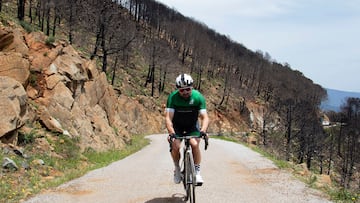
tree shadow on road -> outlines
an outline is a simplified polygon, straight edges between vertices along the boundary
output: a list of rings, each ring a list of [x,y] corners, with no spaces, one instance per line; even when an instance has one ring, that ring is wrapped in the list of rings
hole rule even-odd
[[[174,194],[170,197],[161,197],[152,199],[145,202],[143,203],[181,203],[185,202],[184,199],[185,198],[183,194]]]

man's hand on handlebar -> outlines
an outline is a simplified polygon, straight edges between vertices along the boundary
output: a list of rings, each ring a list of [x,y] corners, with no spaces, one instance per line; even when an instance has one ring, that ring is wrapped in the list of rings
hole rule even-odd
[[[174,133],[170,133],[172,134],[169,134],[167,139],[168,139],[170,149],[170,153],[172,150],[172,143],[173,141],[176,137]]]
[[[205,150],[207,150],[208,144],[208,140],[209,138],[206,132],[200,131],[200,136],[204,139],[205,143]]]
[[[170,144],[175,138],[175,133],[170,133],[172,134],[169,134],[167,139]]]
[[[205,139],[205,137],[208,137],[207,133],[202,131],[200,131],[200,136]]]

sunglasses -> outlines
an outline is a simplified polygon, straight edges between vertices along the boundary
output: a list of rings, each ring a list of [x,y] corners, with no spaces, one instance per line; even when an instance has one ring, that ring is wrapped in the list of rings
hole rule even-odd
[[[187,92],[191,90],[193,88],[190,87],[186,87],[188,88],[181,88],[180,87],[179,92],[183,92],[186,91]]]

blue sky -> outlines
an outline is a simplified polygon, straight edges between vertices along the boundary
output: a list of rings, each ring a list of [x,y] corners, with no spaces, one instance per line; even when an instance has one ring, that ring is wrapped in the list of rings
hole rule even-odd
[[[254,51],[260,50],[269,53],[274,60],[280,63],[289,63],[292,69],[300,71],[315,83],[327,88],[339,90],[360,92],[360,0],[221,0],[157,0],[185,15],[205,24],[209,27]]]

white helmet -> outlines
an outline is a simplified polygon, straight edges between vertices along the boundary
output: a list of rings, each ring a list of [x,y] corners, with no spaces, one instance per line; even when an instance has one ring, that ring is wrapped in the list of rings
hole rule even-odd
[[[191,76],[187,74],[183,74],[179,75],[176,79],[176,87],[179,88],[188,87],[193,85],[193,80]]]

